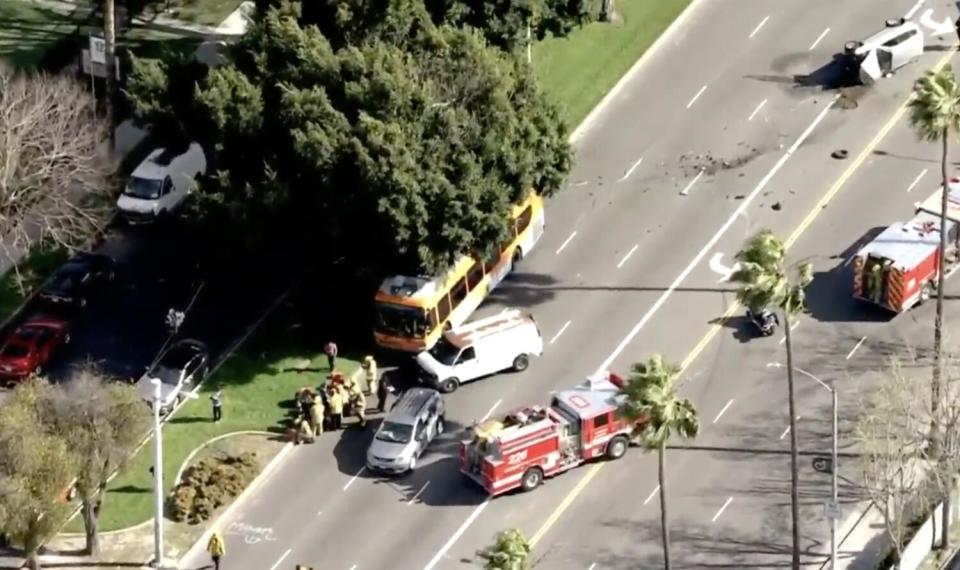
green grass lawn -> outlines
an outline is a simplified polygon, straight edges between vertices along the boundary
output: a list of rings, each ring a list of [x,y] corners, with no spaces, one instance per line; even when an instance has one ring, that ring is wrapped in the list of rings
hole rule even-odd
[[[287,416],[296,390],[306,385],[317,385],[327,376],[326,361],[320,342],[310,348],[291,347],[294,331],[278,329],[279,323],[272,323],[256,334],[249,344],[229,359],[202,387],[197,398],[184,405],[163,428],[165,492],[169,495],[176,474],[188,455],[201,444],[218,435],[241,430],[276,430]],[[101,516],[101,529],[106,531],[129,527],[152,518],[152,477],[149,472],[153,459],[152,439],[131,461],[119,476],[111,482]],[[217,385],[222,386],[224,397],[224,417],[220,423],[212,424],[209,396]],[[337,367],[347,374],[358,367],[355,361],[340,358]],[[69,532],[82,532],[82,521],[77,517],[65,528]],[[310,361],[309,372],[299,372],[288,369],[295,364],[302,369],[305,358]],[[277,339],[285,346],[277,346]]]
[[[0,59],[5,59],[17,69],[32,68],[39,62],[46,50],[58,40],[72,32],[76,26],[76,22],[70,17],[37,5],[28,0],[0,0]]]
[[[170,11],[164,14],[187,22],[216,27],[234,11],[238,8],[242,0],[169,0]],[[168,3],[164,0],[159,0],[150,7],[156,10],[165,10]]]
[[[4,321],[16,311],[28,295],[46,279],[68,258],[68,254],[62,249],[38,249],[20,262],[19,274],[12,269],[0,278],[0,322]]]
[[[621,20],[615,23],[592,23],[564,38],[549,38],[533,46],[533,65],[545,93],[559,105],[570,129],[575,128],[653,42],[692,0],[616,0],[616,10]]]

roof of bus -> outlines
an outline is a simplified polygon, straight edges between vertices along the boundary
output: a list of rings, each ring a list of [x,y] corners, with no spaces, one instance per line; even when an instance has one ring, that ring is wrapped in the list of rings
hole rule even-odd
[[[473,258],[464,254],[443,275],[431,277],[427,276],[409,276],[397,275],[386,278],[381,284],[377,293],[377,300],[411,306],[431,306],[435,303],[438,296],[449,288],[467,272],[473,263]],[[532,189],[526,198],[513,207],[512,216],[517,217],[527,205],[532,204],[536,205],[542,204],[542,198]]]
[[[940,223],[939,216],[926,212],[921,212],[912,219],[904,223],[898,222],[889,226],[872,241],[862,248],[857,255],[864,256],[871,255],[891,260],[896,268],[906,270],[914,268],[939,247],[940,238],[939,233]],[[952,233],[955,223],[948,219],[948,235]]]

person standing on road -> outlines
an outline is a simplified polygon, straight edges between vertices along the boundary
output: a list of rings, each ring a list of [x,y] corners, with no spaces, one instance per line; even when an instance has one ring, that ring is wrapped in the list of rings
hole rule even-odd
[[[367,391],[371,396],[378,393],[378,377],[377,364],[372,355],[368,355],[364,359],[362,366],[365,374],[365,378],[367,386]]]
[[[356,390],[351,396],[350,402],[354,412],[359,421],[359,426],[362,428],[366,426],[365,411],[366,413],[366,400],[361,390]]]
[[[208,541],[207,550],[211,557],[214,565],[214,570],[220,570],[220,558],[225,555],[225,546],[223,538],[217,530],[215,530]]]
[[[222,417],[222,390],[218,387],[214,393],[210,397],[211,402],[212,406],[212,413],[213,421],[217,422],[221,421]]]
[[[324,353],[326,354],[328,362],[328,366],[331,373],[334,371],[335,367],[336,359],[338,355],[338,348],[336,343],[331,340],[325,345],[324,349]]]
[[[341,390],[335,386],[331,386],[328,393],[328,398],[330,405],[331,429],[336,430],[340,429],[342,424],[342,417],[344,401]]]
[[[376,393],[378,400],[377,410],[381,413],[385,412],[388,395],[393,392],[393,388],[388,381],[387,378],[383,378],[378,384]]]
[[[323,432],[324,405],[319,397],[313,399],[310,411],[310,423],[311,427],[317,436],[321,436]]]

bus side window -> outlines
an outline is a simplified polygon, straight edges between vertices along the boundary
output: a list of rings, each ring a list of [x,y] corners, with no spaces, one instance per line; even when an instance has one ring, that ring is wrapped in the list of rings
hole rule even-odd
[[[527,206],[516,220],[515,225],[516,234],[518,235],[524,231],[528,228],[531,222],[532,218],[532,204],[531,206]]]
[[[484,260],[483,265],[483,269],[485,274],[490,274],[493,268],[499,261],[501,254],[500,252],[494,252],[488,259]]]
[[[470,290],[473,291],[483,278],[483,264],[478,261],[471,268],[467,274],[467,284]]]
[[[450,294],[450,300],[453,308],[455,309],[466,296],[467,292],[466,276],[464,276],[452,287]]]
[[[445,295],[439,300],[436,311],[436,316],[437,324],[444,322],[447,318],[451,310],[451,306],[449,296]]]

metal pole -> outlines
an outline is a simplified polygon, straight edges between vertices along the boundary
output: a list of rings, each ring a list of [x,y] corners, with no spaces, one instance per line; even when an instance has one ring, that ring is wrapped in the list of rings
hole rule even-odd
[[[838,506],[838,397],[835,382],[835,380],[831,389],[832,397],[832,475],[832,498],[834,506]],[[833,517],[831,524],[831,570],[836,569],[837,551],[838,517]]]
[[[162,428],[160,420],[161,394],[161,381],[153,378],[154,388],[154,430],[155,436],[154,459],[154,491],[155,497],[154,516],[155,564],[158,569],[163,567],[163,488],[162,433]]]

